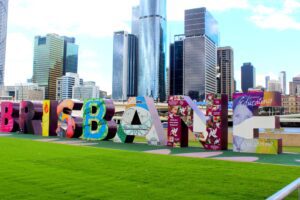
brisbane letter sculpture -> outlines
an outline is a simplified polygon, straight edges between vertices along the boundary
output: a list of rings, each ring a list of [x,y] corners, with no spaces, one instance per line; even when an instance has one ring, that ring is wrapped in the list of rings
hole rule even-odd
[[[112,100],[100,99],[87,99],[83,102],[71,100],[54,101],[46,100],[42,102],[21,101],[20,103],[12,102],[1,102],[0,131],[5,133],[16,132],[45,136],[57,136],[69,138],[81,138],[87,140],[111,140],[122,143],[133,143],[135,136],[145,137],[149,145],[166,145],[172,147],[188,147],[189,135],[191,135],[208,150],[226,150],[228,142],[228,99],[226,95],[207,94],[206,99],[206,116],[188,96],[170,96],[168,100],[168,128],[166,133],[160,121],[159,115],[152,98],[148,97],[131,97],[128,101],[121,121],[118,126],[113,119],[115,112],[115,107]],[[258,128],[279,128],[279,118],[274,116],[268,117],[257,116],[259,106],[276,106],[281,104],[281,100],[275,92],[251,92],[249,93],[238,93],[234,94],[233,112],[233,150],[237,152],[245,152],[275,154],[281,153],[282,147],[282,141],[279,139],[259,138]]]

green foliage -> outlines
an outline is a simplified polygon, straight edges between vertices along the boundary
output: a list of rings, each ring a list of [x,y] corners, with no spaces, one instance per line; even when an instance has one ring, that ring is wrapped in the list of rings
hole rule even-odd
[[[39,142],[29,140],[1,137],[0,142],[0,199],[7,199],[73,199],[153,199],[252,199],[264,199],[300,176],[300,168],[296,167],[265,164],[229,162],[210,159],[187,158],[174,156],[156,155],[118,150],[76,146]]]

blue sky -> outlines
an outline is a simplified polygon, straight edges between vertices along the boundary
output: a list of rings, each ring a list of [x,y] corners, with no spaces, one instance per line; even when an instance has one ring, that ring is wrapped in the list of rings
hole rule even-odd
[[[10,0],[9,7],[7,45],[7,53],[5,79],[6,85],[24,82],[32,76],[33,51],[33,41],[35,35],[43,35],[51,33],[76,37],[79,48],[79,75],[87,81],[95,81],[101,89],[111,92],[112,72],[112,52],[113,40],[112,36],[114,31],[123,30],[130,31],[131,7],[138,4],[138,0],[112,0],[108,1],[100,0],[87,0],[83,1],[65,0]],[[291,80],[293,76],[300,74],[300,65],[298,59],[300,55],[300,0],[190,0],[167,0],[168,36],[168,44],[172,39],[174,34],[183,33],[183,18],[185,9],[201,7],[206,6],[217,20],[219,24],[221,46],[231,46],[234,50],[235,78],[240,89],[240,67],[245,62],[251,62],[256,67],[257,77],[257,84],[264,85],[264,77],[269,74],[272,79],[276,79],[280,71],[285,70],[287,74],[287,81]]]

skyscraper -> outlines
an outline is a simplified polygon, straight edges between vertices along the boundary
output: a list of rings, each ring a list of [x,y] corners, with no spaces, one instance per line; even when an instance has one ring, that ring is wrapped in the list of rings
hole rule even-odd
[[[265,79],[265,88],[268,92],[268,88],[269,86],[268,85],[270,80],[270,76],[266,76]]]
[[[300,74],[298,75],[294,77],[293,76],[293,80],[294,81],[290,82],[290,88],[289,86],[290,91],[290,95],[296,95],[300,96]]]
[[[127,100],[128,97],[132,96],[136,96],[137,90],[137,37],[124,31],[114,32],[113,56],[113,72],[112,95],[112,99],[117,100]]]
[[[219,44],[219,34],[218,23],[211,14],[205,7],[200,7],[202,8],[197,8],[193,9],[185,10],[185,18],[184,25],[185,29],[184,29],[186,38],[187,37],[202,36],[204,35],[210,39],[212,41],[218,46]]]
[[[7,26],[8,2],[8,0],[0,0],[0,86],[4,85],[4,81],[5,63],[6,45]]]
[[[71,72],[76,73],[78,66],[78,45],[75,44],[75,38],[63,36],[60,36],[56,34],[48,34],[45,36],[35,36],[34,49],[33,76],[32,81],[40,86],[45,87],[45,99],[56,100],[56,91],[57,79],[66,74],[64,73]]]
[[[286,93],[286,72],[285,71],[281,71],[279,75],[279,79],[281,87],[281,92],[284,96]]]
[[[137,38],[139,34],[139,30],[140,14],[140,10],[139,6],[136,6],[132,8],[132,20],[131,29],[131,33],[137,36]]]
[[[203,100],[205,99],[205,95],[209,93],[216,93],[217,86],[216,85],[216,77],[217,55],[217,47],[219,39],[218,27],[218,23],[208,11],[204,8],[196,8],[196,9],[185,10],[185,37],[183,50],[184,54],[184,70],[183,91],[184,95],[189,95],[192,99]]]
[[[242,90],[243,92],[247,92],[249,88],[255,88],[256,84],[256,77],[255,68],[250,62],[248,63],[244,63],[242,67],[241,68],[241,84]]]
[[[73,73],[77,73],[78,69],[78,48],[79,48],[77,44],[75,44],[75,38],[73,37],[67,37],[65,36],[63,37],[64,41],[64,57],[63,70],[63,74],[66,75],[66,73],[70,72]]]
[[[222,47],[218,48],[218,54],[217,52],[218,57],[217,62],[218,60],[218,66],[220,70],[220,82],[219,86],[218,91],[220,94],[227,94],[230,102],[232,99],[232,95],[235,91],[234,90],[234,60],[233,49],[230,47]]]
[[[169,86],[170,95],[183,95],[183,46],[183,42],[185,37],[182,35],[176,35],[175,38],[174,44],[170,44],[170,65],[169,78],[170,88]]]
[[[138,37],[139,41],[138,84],[138,96],[152,96],[155,100],[159,98],[163,102],[166,98],[166,69],[165,65],[166,45],[166,0],[140,0],[139,11],[140,9],[139,24],[139,33]]]

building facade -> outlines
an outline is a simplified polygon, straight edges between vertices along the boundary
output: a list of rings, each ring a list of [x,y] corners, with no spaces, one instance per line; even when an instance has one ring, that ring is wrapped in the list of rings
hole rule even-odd
[[[216,80],[217,54],[217,47],[219,42],[218,23],[206,9],[207,8],[197,8],[195,9],[185,10],[185,35],[183,52],[184,56],[183,62],[184,67],[183,74],[183,94],[189,96],[193,99],[204,101],[206,94],[212,93],[216,93],[217,89]]]
[[[7,24],[8,6],[8,0],[0,0],[0,86],[3,86],[4,84],[5,65],[6,43],[7,33]]]
[[[80,79],[78,74],[67,72],[66,75],[59,78],[57,80],[56,100],[71,99],[73,95],[73,87],[82,85],[83,82],[82,79]]]
[[[15,87],[15,100],[17,101],[26,100],[37,101],[41,101],[45,99],[45,88],[43,87],[39,87],[38,84],[30,83],[26,83],[28,84],[17,84]]]
[[[15,98],[15,86],[0,86],[0,99],[3,100],[14,100]]]
[[[169,91],[170,95],[183,95],[183,49],[184,39],[185,39],[184,35],[177,35],[179,36],[175,36],[175,40],[173,44],[170,45],[170,59],[169,63],[170,67],[169,72]]]
[[[244,63],[242,67],[241,68],[241,87],[243,92],[247,92],[249,88],[255,88],[256,86],[256,76],[255,67],[250,63]]]
[[[268,85],[268,89],[267,91],[275,92],[279,92],[282,93],[281,81],[277,80],[269,80]]]
[[[33,83],[38,83],[38,85],[45,88],[45,99],[56,100],[56,80],[63,75],[63,69],[64,47],[64,39],[58,35],[54,34],[48,34],[44,37],[40,36],[35,36],[34,49],[33,75]]]
[[[72,94],[73,94],[72,98],[74,99],[83,100],[91,98],[99,98],[99,87],[95,85],[95,82],[90,81],[88,82],[83,82],[83,85],[75,86],[73,86],[73,90]]]
[[[36,36],[34,44],[34,50],[33,73],[32,82],[37,84],[42,87],[45,87],[45,99],[56,100],[57,96],[57,79],[61,77],[68,72],[77,72],[78,64],[78,45],[75,44],[75,38],[63,36],[60,36],[56,34],[48,34],[45,36]]]
[[[193,9],[185,10],[184,29],[186,38],[187,37],[202,36],[204,35],[214,42],[218,47],[219,43],[219,34],[218,23],[211,14],[205,7],[200,7],[202,8],[197,8]]]
[[[7,100],[11,100],[20,101],[24,100],[31,101],[41,101],[45,99],[45,88],[43,87],[39,87],[38,84],[29,83],[26,83],[22,84],[17,84],[14,86],[1,86],[0,89],[0,96],[3,97],[7,97]]]
[[[279,75],[279,80],[281,88],[281,92],[284,96],[286,93],[286,72],[285,71],[281,71]]]
[[[217,92],[221,94],[227,94],[228,96],[229,101],[232,101],[232,94],[235,92],[234,87],[234,58],[233,49],[230,47],[220,47],[219,49],[218,47],[217,59],[218,63],[217,65],[220,71],[220,76]]]
[[[105,91],[99,90],[99,98],[107,98],[108,96],[107,92]]]
[[[290,88],[290,95],[296,95],[300,96],[300,74],[298,75],[295,77],[294,77],[292,82],[290,82],[289,86],[290,84],[289,90]]]
[[[138,36],[139,44],[138,79],[138,96],[150,96],[157,100],[164,101],[166,98],[166,68],[165,64],[166,48],[166,0],[140,0],[139,11],[140,14],[139,19],[139,32]]]
[[[131,33],[136,36],[138,37],[139,33],[139,29],[140,17],[140,7],[138,6],[134,6],[132,9],[132,16]]]
[[[112,94],[112,98],[115,100],[127,100],[129,97],[137,95],[137,51],[138,46],[137,41],[137,37],[124,31],[119,32],[115,32],[114,35],[113,58],[113,71]]]
[[[265,88],[268,92],[268,85],[270,80],[270,76],[266,76],[265,79]]]
[[[299,114],[300,112],[300,96],[292,95],[282,95],[282,105],[284,108],[284,114]]]
[[[76,43],[75,45],[75,38],[73,37],[69,37],[63,36],[64,42],[64,52],[63,71],[63,75],[67,75],[65,74],[69,72],[73,73],[77,73],[78,69],[78,51],[79,47]]]

